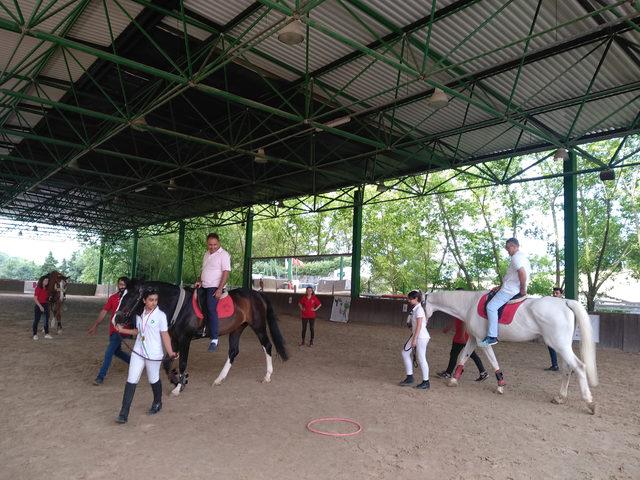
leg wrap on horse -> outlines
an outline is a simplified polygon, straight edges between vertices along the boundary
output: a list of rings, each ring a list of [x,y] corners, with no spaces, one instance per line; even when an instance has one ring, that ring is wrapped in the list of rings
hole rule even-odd
[[[464,366],[462,365],[457,365],[454,371],[453,376],[456,380],[459,380],[460,379],[462,375],[464,370]]]
[[[497,370],[495,373],[496,378],[498,383],[498,386],[505,386],[506,384],[506,383],[504,379],[503,374],[501,370]]]

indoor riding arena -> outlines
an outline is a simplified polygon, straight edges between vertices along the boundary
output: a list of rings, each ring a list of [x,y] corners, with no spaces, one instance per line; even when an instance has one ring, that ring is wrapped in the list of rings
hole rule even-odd
[[[0,330],[2,394],[0,400],[0,479],[466,479],[640,479],[640,302],[616,297],[603,310],[600,293],[624,276],[637,297],[640,274],[640,0],[0,0]],[[225,282],[235,306],[236,329],[222,334],[219,347],[199,337],[192,343],[181,392],[161,370],[162,404],[157,405],[158,383],[148,387],[149,357],[128,416],[118,413],[131,398],[127,364],[116,358],[104,378],[97,376],[108,344],[110,315],[88,334],[122,275],[139,287],[155,281],[176,292],[176,315],[166,311],[173,342],[157,327],[157,349],[176,347],[176,321],[201,321],[197,335],[208,336],[199,298],[214,306]],[[471,362],[452,364],[453,379],[443,378],[452,346],[452,317],[420,301],[417,289],[437,295],[486,291],[511,274],[520,293],[556,302],[580,328],[542,316],[519,344],[495,333],[478,336],[467,317],[467,348],[491,354],[492,344],[499,364],[485,359],[486,379]],[[6,272],[12,260],[4,250],[11,240],[26,256],[35,237],[57,267]],[[421,388],[408,388],[411,341],[425,351],[430,378]],[[155,293],[122,288],[114,303],[118,319],[128,318]],[[30,331],[42,296],[62,316],[63,330]],[[231,256],[213,283],[205,285],[205,263],[220,247]],[[54,239],[83,246],[58,265],[49,248]],[[289,360],[269,350],[265,328],[274,346],[273,311],[285,341]],[[318,309],[312,346],[300,340],[301,319]],[[511,269],[517,241],[518,236],[536,269]],[[581,359],[579,334],[596,354],[597,382],[591,357],[573,363],[570,345]],[[549,346],[561,336],[560,365],[549,367]],[[561,386],[566,364],[574,370],[566,398]],[[226,355],[246,325],[231,369]],[[261,332],[248,320],[261,315]],[[134,349],[134,338],[126,339],[122,350]],[[468,317],[481,318],[475,302]],[[130,332],[145,342],[142,327]]]
[[[150,418],[146,413],[152,394],[143,375],[126,427],[115,424],[126,376],[125,364],[116,360],[102,386],[92,386],[106,344],[106,326],[91,338],[85,333],[104,302],[101,298],[69,296],[64,334],[35,345],[28,333],[32,300],[28,295],[1,294],[0,340],[5,357],[1,370],[6,385],[2,398],[2,478],[107,479],[143,471],[151,477],[207,479],[214,475],[242,479],[389,478],[596,478],[635,479],[640,475],[640,414],[637,408],[640,380],[634,372],[639,354],[604,348],[596,352],[600,385],[592,390],[599,410],[590,416],[579,396],[575,380],[570,384],[568,404],[551,404],[560,387],[561,373],[544,371],[548,358],[545,345],[502,343],[495,348],[508,384],[503,396],[497,395],[495,378],[477,384],[475,367],[470,361],[459,388],[450,388],[433,374],[447,364],[451,337],[434,326],[428,352],[432,386],[428,392],[397,386],[403,375],[400,351],[409,331],[399,326],[355,322],[344,324],[318,320],[314,347],[297,347],[300,320],[292,314],[279,315],[290,356],[286,364],[275,358],[272,382],[263,385],[264,355],[252,332],[246,331],[241,338],[240,353],[227,379],[220,387],[211,385],[225,361],[225,355],[206,352],[206,340],[193,342],[189,365],[190,381],[179,397],[170,396],[164,373],[165,394],[163,412]],[[355,436],[337,438],[315,434],[306,429],[307,422],[320,417],[342,417],[358,421],[363,430]],[[327,422],[320,427],[331,432],[352,433],[354,426]],[[227,350],[224,336],[221,351]]]

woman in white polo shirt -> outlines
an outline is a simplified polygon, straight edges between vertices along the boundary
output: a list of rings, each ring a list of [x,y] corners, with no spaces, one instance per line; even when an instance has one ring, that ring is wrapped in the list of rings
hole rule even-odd
[[[158,413],[162,406],[162,386],[159,375],[160,368],[163,357],[163,346],[170,357],[178,357],[172,350],[170,337],[168,333],[167,319],[165,313],[158,308],[158,291],[150,287],[145,290],[143,294],[144,308],[142,314],[136,316],[136,329],[126,329],[117,323],[116,328],[120,334],[136,335],[136,340],[132,353],[129,368],[128,377],[123,396],[122,408],[116,420],[117,423],[126,423],[135,391],[143,370],[146,369],[147,376],[152,388],[154,400],[147,414],[152,415]]]

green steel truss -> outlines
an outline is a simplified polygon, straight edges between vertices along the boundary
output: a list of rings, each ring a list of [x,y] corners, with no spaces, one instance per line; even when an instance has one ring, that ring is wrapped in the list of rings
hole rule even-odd
[[[568,148],[582,159],[574,174],[637,165],[637,153],[625,147],[627,137],[640,131],[640,15],[631,2],[575,0],[555,4],[555,17],[547,2],[522,0],[433,2],[425,12],[402,11],[392,18],[384,14],[392,1],[238,1],[244,10],[226,14],[225,2],[211,2],[211,12],[195,11],[191,1],[99,0],[29,2],[0,0],[0,113],[0,215],[15,221],[44,223],[56,228],[68,227],[106,238],[149,235],[243,223],[251,206],[253,219],[353,207],[354,198],[363,184],[384,185],[403,198],[449,192],[452,177],[475,178],[474,189],[564,175],[551,157],[558,147]],[[284,46],[274,37],[293,17],[302,20],[307,36],[300,46]],[[587,142],[616,137],[624,138],[612,159],[595,158],[582,146]],[[438,109],[428,103],[436,87],[447,93],[449,104]],[[388,195],[368,187],[362,203],[385,201]],[[427,180],[434,171],[448,175],[436,188]],[[533,177],[534,166],[550,162],[549,173]],[[515,168],[514,156],[533,154],[526,165]]]

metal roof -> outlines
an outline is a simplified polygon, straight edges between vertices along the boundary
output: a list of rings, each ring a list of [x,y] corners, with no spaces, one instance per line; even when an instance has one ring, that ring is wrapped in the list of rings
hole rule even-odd
[[[588,168],[609,168],[624,165],[591,157],[579,146],[589,141],[638,133],[640,114],[640,17],[638,2],[589,0],[336,1],[106,0],[50,1],[18,0],[0,4],[0,216],[15,220],[54,224],[110,236],[120,231],[221,212],[405,176],[561,147],[572,148],[585,156]],[[294,18],[302,20],[307,38],[300,45],[284,45],[276,33]],[[450,97],[446,106],[435,109],[430,100],[436,86]]]

